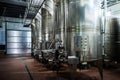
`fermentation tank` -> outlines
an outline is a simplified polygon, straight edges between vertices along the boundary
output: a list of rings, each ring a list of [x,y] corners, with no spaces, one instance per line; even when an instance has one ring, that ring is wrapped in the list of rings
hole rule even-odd
[[[105,29],[105,54],[107,58],[113,61],[117,61],[120,62],[120,19],[116,17],[107,17],[107,22],[106,23],[107,25]]]
[[[36,38],[35,33],[36,31],[35,30],[34,19],[31,25],[31,27],[32,35],[31,33],[32,37],[32,51],[34,51],[36,42]]]
[[[66,26],[68,18],[67,16],[68,10],[68,4],[67,0],[57,0],[56,3],[55,15],[56,13],[55,17],[56,15],[55,22],[56,20],[55,34],[55,39],[61,41],[61,45],[65,47],[66,49]]]
[[[68,8],[68,16],[67,33],[67,44],[66,48],[68,52],[68,55],[75,55],[82,61],[90,59],[99,59],[97,58],[101,57],[101,47],[100,30],[100,26],[101,14],[101,10],[100,3],[101,5],[101,0],[69,0],[68,5],[69,3]]]
[[[41,13],[41,9],[40,11],[39,9],[39,13],[37,13],[37,15],[36,15],[34,20],[33,20],[31,25],[32,33],[32,49],[35,54],[37,54],[42,47],[42,44],[41,46],[42,42],[42,35],[41,30],[42,32],[42,25],[41,27],[42,18],[40,14],[38,14]]]
[[[41,20],[41,15],[39,14],[37,14],[37,18],[35,19],[35,23],[36,29],[35,27],[36,31],[35,33],[37,34],[35,34],[36,38],[36,49],[39,49],[40,51],[41,47],[41,43],[42,39],[41,40],[42,34],[41,32],[42,30],[41,22],[42,18]]]
[[[42,8],[42,49],[48,49],[52,40],[54,37],[54,4],[53,0],[46,0]]]

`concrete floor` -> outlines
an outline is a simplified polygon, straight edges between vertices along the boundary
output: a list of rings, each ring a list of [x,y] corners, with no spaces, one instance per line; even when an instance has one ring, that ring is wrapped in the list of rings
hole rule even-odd
[[[0,80],[101,80],[100,76],[98,72],[97,68],[92,67],[92,68],[84,70],[81,70],[77,69],[77,72],[73,74],[70,74],[70,69],[67,67],[60,68],[62,69],[60,71],[57,75],[56,71],[51,70],[47,68],[46,67],[45,65],[39,62],[33,58],[29,55],[19,56],[15,56],[11,55],[13,56],[4,56],[0,57]],[[104,80],[120,80],[120,69],[115,69],[113,70],[104,70],[103,75],[104,73]],[[70,77],[72,76],[76,77],[74,78]]]

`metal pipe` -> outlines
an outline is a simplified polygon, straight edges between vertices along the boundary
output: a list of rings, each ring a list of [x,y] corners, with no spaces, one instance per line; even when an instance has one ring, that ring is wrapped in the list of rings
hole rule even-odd
[[[6,7],[5,6],[2,14],[2,16],[4,16],[6,11]]]
[[[23,20],[23,24],[25,24],[27,16],[27,15],[29,12],[30,7],[32,3],[32,0],[27,0],[28,2],[27,3],[28,5],[25,11],[24,19]]]
[[[26,10],[23,22],[25,24],[27,16],[27,15],[29,12],[29,10],[32,5],[33,0],[31,0],[30,3],[30,5],[28,5],[28,9],[27,7]],[[37,11],[36,16],[37,14],[38,12],[39,14],[39,11],[42,7],[46,0],[44,0]],[[34,15],[34,17],[33,20],[35,17]],[[29,2],[27,3],[29,4]],[[32,21],[31,22],[32,24]]]
[[[39,11],[42,7],[46,0],[44,0],[40,6],[36,14],[36,16],[38,12],[39,14]],[[35,17],[34,15],[34,17],[33,20]]]
[[[67,35],[67,31],[66,18],[66,10],[67,12],[66,7],[66,0],[64,0],[64,5],[63,3],[64,7],[64,11],[63,9],[64,13],[64,29],[65,27],[64,34],[64,43],[65,51],[67,51],[66,48],[66,43]]]
[[[102,35],[102,55],[105,55],[105,27],[107,27],[106,21],[107,19],[106,12],[107,14],[107,0],[104,0],[104,15],[103,13],[104,19],[104,23]]]

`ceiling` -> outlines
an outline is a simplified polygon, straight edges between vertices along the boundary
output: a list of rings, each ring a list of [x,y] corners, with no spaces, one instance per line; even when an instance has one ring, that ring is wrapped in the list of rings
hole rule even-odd
[[[19,18],[19,17],[23,18],[24,16],[25,10],[27,6],[26,7],[27,3],[26,0],[0,0],[0,16],[13,17]]]
[[[37,13],[42,4],[45,0],[0,0],[0,16],[10,17],[21,18],[28,18],[33,19]],[[29,3],[30,5],[28,9],[28,1],[30,1]]]

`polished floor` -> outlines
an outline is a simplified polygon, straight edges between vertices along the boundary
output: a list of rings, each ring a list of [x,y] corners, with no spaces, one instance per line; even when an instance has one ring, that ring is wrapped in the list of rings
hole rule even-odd
[[[57,74],[57,72],[50,69],[46,67],[47,66],[39,62],[33,58],[29,55],[20,56],[16,55],[8,56],[9,55],[5,56],[1,56],[0,59],[0,80],[101,80],[100,76],[98,72],[97,68],[93,67],[89,69],[83,70],[76,69],[78,70],[74,73],[70,73],[70,68],[66,66],[62,67],[60,71]],[[102,80],[120,80],[120,69],[116,69],[112,70],[104,70],[103,75],[104,75],[104,79]]]

